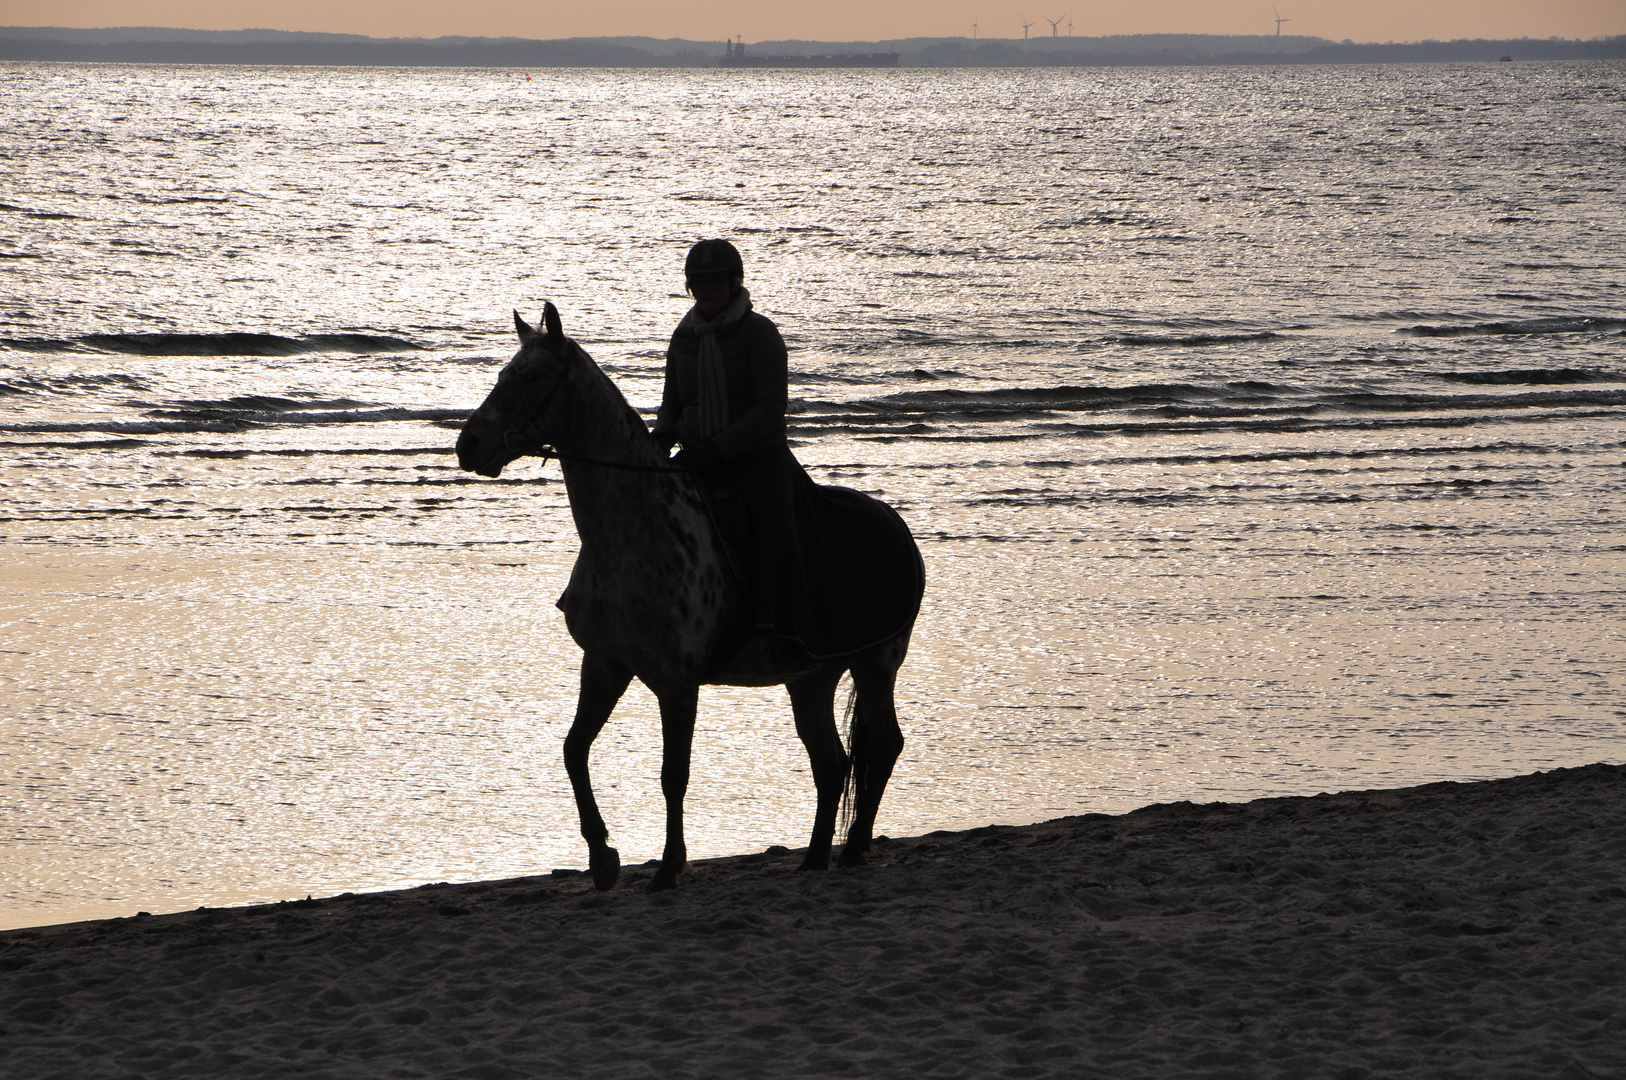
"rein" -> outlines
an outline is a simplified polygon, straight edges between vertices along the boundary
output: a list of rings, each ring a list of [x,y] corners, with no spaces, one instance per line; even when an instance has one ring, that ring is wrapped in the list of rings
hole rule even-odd
[[[505,430],[502,436],[503,445],[512,454],[541,456],[544,469],[549,459],[592,465],[628,472],[645,473],[683,474],[689,478],[720,547],[726,568],[741,589],[749,593],[751,577],[739,563],[738,553],[724,538],[725,532],[718,518],[714,501],[715,495],[708,490],[708,485],[693,471],[678,465],[647,465],[614,461],[561,452],[554,446],[540,441],[531,434],[537,421],[565,385],[565,380],[561,377],[547,392],[533,414],[533,419],[523,425]],[[854,698],[850,696],[848,712],[850,716]],[[849,771],[849,786],[853,776]]]
[[[504,433],[504,446],[512,452],[541,456],[544,467],[549,459],[601,466],[625,471],[647,473],[680,473],[689,474],[690,470],[674,465],[646,465],[617,462],[561,452],[547,444],[529,444],[522,433],[515,428]]]
[[[517,454],[533,454],[541,456],[544,468],[550,458],[611,468],[626,471],[644,473],[681,473],[691,478],[699,495],[706,515],[716,535],[722,537],[723,529],[717,518],[712,496],[698,476],[684,467],[671,465],[644,465],[611,461],[572,454],[563,454],[551,445],[534,443],[519,429],[508,429],[503,436],[503,443],[508,450]],[[750,579],[737,563],[735,553],[724,542],[723,554],[726,565],[743,588],[748,588]]]
[[[627,471],[646,473],[690,473],[685,467],[670,465],[643,465],[610,461],[572,454],[562,453],[551,445],[535,442],[523,429],[511,428],[503,433],[503,442],[506,449],[517,454],[533,454],[542,457],[544,467],[549,459],[595,465]],[[542,414],[565,384],[562,377],[551,388],[535,411],[537,415]]]
[[[549,446],[544,442],[536,442],[520,428],[510,428],[502,434],[502,446],[506,446],[512,454],[536,454],[545,468],[551,456],[564,462],[579,462],[583,465],[602,465],[606,468],[619,468],[625,472],[690,472],[682,465],[635,465],[630,462],[608,462],[600,457],[587,457],[581,454],[560,454],[558,447]],[[541,405],[546,408],[553,398],[551,391]],[[558,385],[554,385],[554,390],[559,390]]]

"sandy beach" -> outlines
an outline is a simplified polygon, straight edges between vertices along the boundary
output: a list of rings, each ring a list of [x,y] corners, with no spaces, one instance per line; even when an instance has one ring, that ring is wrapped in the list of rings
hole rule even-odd
[[[0,935],[0,1073],[9,1078],[134,1076],[475,1077],[606,1076],[1617,1077],[1626,1075],[1626,766],[1595,765],[1503,780],[1200,806],[1184,804],[880,842],[868,868],[799,874],[794,850],[695,862],[677,893],[645,894],[648,867],[631,868],[616,891],[597,895],[580,873],[15,930]]]

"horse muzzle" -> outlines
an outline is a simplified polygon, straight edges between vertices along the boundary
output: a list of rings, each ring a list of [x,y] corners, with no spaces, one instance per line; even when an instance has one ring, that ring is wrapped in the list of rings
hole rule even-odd
[[[521,455],[508,447],[506,440],[493,431],[486,431],[471,418],[460,434],[455,447],[460,468],[489,478],[498,478],[504,466]]]

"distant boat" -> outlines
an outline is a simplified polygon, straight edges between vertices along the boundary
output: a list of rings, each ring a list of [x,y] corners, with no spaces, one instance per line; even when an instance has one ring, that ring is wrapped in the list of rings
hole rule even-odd
[[[743,43],[737,44],[730,40],[724,57],[719,60],[719,67],[728,68],[894,68],[899,66],[899,53],[800,55],[748,55]]]
[[[1503,55],[1499,58],[1499,62],[1511,62],[1514,58],[1510,55]]]

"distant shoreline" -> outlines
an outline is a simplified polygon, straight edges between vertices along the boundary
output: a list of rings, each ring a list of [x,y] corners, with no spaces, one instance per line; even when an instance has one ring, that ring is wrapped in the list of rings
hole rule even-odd
[[[724,56],[724,42],[642,38],[587,38],[542,40],[499,38],[380,39],[361,36],[252,30],[219,32],[142,27],[91,30],[53,27],[0,27],[0,61],[233,65],[424,67],[717,67]],[[1313,37],[1160,34],[1105,37],[1010,39],[924,38],[872,42],[773,41],[750,43],[751,53],[809,57],[897,53],[900,67],[1067,67],[1413,63],[1626,59],[1626,35],[1588,40],[1538,39],[1429,41],[1405,43],[1341,43]]]

